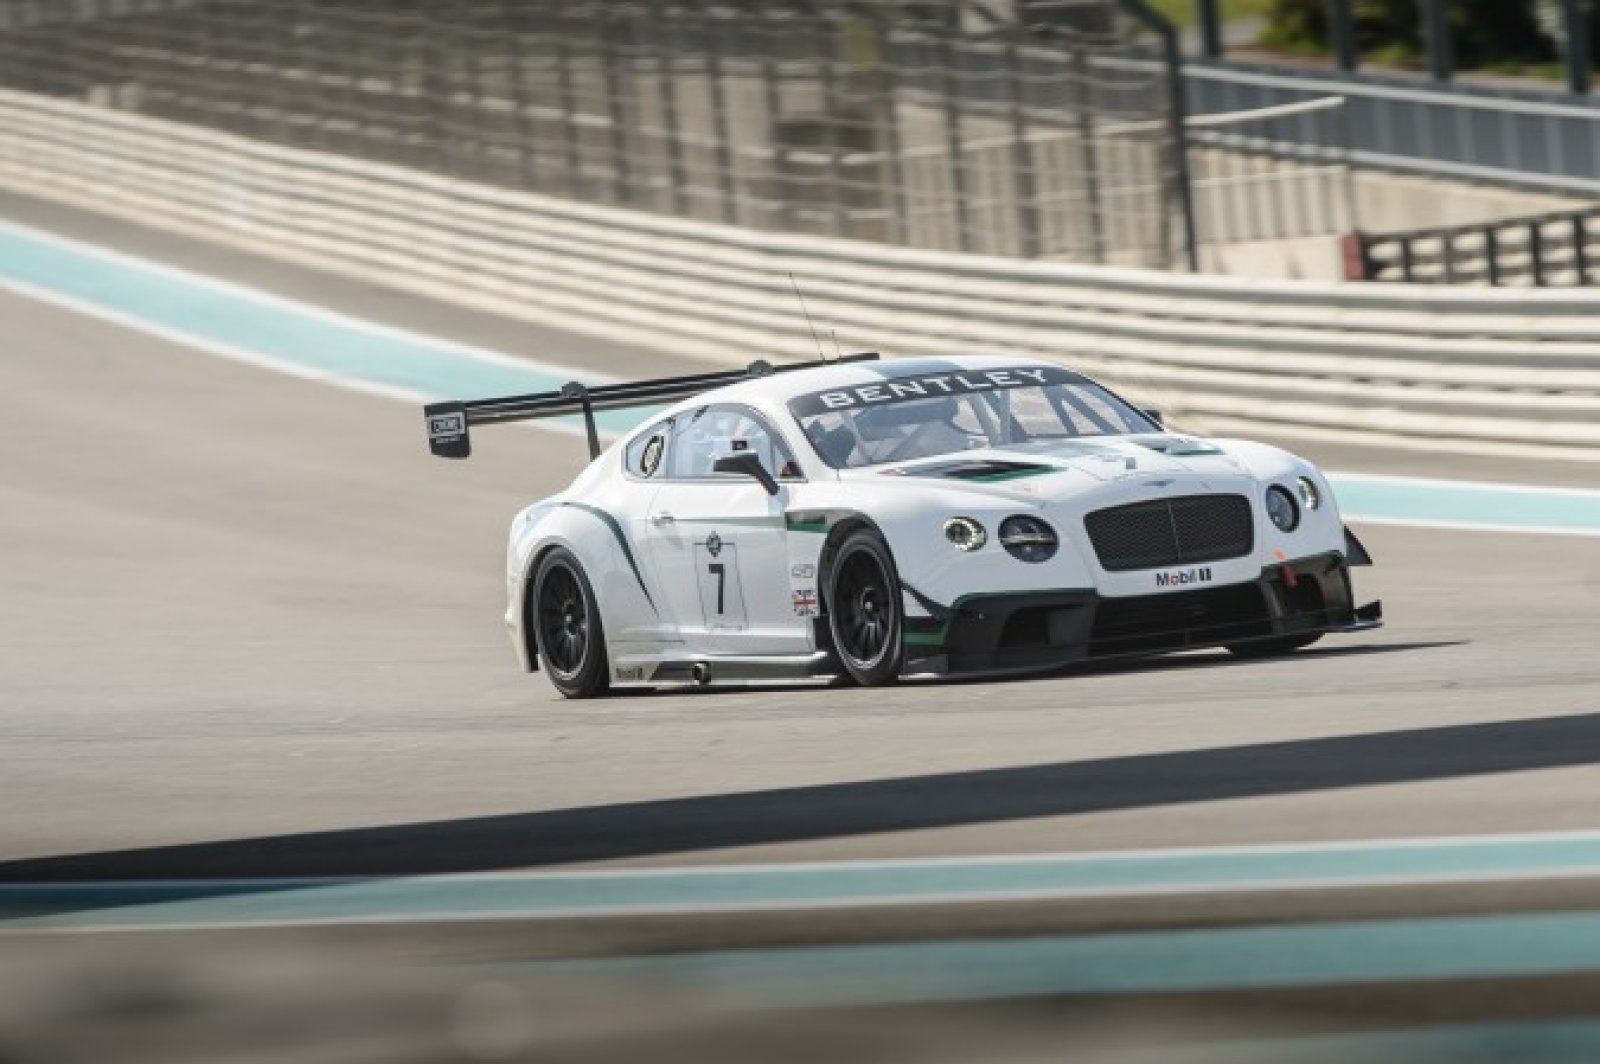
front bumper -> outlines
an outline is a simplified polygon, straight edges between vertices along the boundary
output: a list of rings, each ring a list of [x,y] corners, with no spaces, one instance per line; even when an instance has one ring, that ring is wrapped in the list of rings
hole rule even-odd
[[[908,618],[905,623],[906,673],[971,673],[1046,669],[1099,660],[1148,655],[1318,633],[1361,630],[1381,625],[1381,604],[1356,607],[1346,559],[1334,553],[1269,566],[1253,581],[1135,597],[1105,597],[1090,589],[967,595],[933,618]]]

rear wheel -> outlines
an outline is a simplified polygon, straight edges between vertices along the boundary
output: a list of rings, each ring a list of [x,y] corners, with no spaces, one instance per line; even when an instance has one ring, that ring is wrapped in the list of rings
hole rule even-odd
[[[603,630],[595,596],[576,558],[564,549],[556,548],[541,561],[534,578],[532,615],[540,659],[554,686],[567,698],[588,698],[604,693],[610,685]]]
[[[1249,659],[1269,658],[1288,654],[1315,643],[1322,637],[1322,633],[1308,633],[1227,645],[1226,649],[1236,656]]]
[[[834,553],[829,568],[827,607],[829,630],[835,654],[850,677],[863,686],[876,686],[892,682],[899,674],[903,651],[900,589],[888,547],[876,532],[864,529],[849,534]]]

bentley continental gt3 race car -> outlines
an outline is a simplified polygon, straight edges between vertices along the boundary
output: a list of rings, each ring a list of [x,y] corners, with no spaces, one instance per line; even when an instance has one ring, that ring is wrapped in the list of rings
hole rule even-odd
[[[1355,605],[1350,570],[1371,558],[1342,522],[1327,481],[1312,464],[1278,448],[1245,441],[1201,439],[1163,429],[1160,418],[1057,363],[1011,359],[885,360],[869,353],[792,367],[756,362],[745,370],[495,399],[430,404],[425,412],[431,450],[442,457],[467,458],[472,426],[574,414],[585,417],[593,460],[565,491],[527,507],[512,521],[506,573],[507,625],[524,669],[543,669],[566,697],[594,696],[611,688],[830,677],[876,686],[904,677],[956,676],[1052,669],[1088,661],[1219,646],[1246,657],[1288,653],[1329,633],[1364,630],[1381,624],[1380,604]],[[676,402],[602,453],[595,425],[596,411]]]

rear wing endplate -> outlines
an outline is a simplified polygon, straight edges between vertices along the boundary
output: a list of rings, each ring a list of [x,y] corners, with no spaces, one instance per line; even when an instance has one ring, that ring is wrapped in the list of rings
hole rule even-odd
[[[463,460],[471,455],[471,427],[581,414],[584,418],[591,457],[597,457],[601,451],[595,412],[645,406],[682,400],[718,387],[798,369],[876,360],[877,352],[867,352],[814,362],[775,366],[763,360],[752,361],[745,369],[590,387],[574,380],[556,391],[488,399],[435,402],[424,407],[430,451],[437,457]]]

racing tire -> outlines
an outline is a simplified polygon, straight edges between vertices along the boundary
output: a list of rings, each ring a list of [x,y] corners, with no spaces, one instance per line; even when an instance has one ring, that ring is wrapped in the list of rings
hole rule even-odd
[[[826,596],[828,626],[833,652],[850,679],[863,687],[880,686],[898,679],[903,659],[901,591],[892,557],[880,534],[863,528],[847,535],[832,555],[828,569]]]
[[[1286,655],[1313,644],[1322,638],[1322,633],[1308,633],[1227,645],[1226,649],[1232,654],[1242,659],[1260,659]]]
[[[573,699],[596,697],[609,689],[609,670],[602,623],[594,592],[576,557],[563,548],[555,548],[541,560],[534,575],[530,621],[534,627],[540,660],[553,685],[563,696]]]

